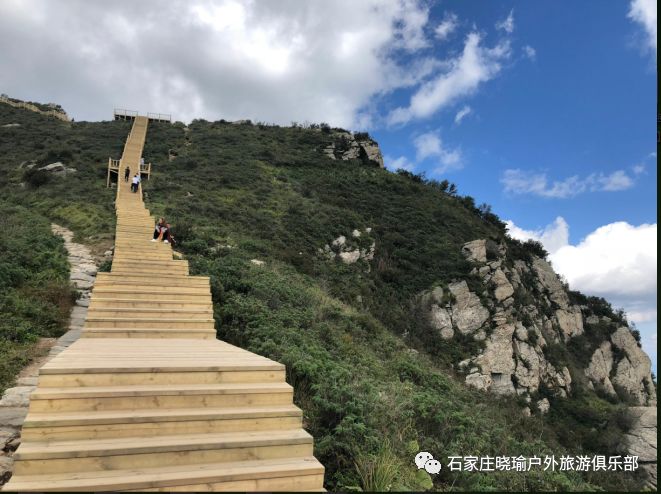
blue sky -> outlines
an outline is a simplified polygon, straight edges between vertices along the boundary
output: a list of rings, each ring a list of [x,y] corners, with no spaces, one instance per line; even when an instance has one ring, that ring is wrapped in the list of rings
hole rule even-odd
[[[175,119],[187,122],[195,118],[258,121],[277,124],[324,122],[354,130],[367,130],[381,145],[389,169],[400,167],[456,183],[461,193],[490,204],[516,238],[537,238],[549,249],[554,267],[577,289],[607,298],[617,308],[624,307],[642,332],[644,346],[656,365],[656,146],[654,140],[657,84],[656,4],[654,0],[509,1],[355,0],[192,0],[185,2],[152,0],[107,2],[30,0],[6,0],[0,3],[0,91],[21,99],[60,103],[76,120],[109,120],[115,107],[172,114]]]
[[[485,2],[476,10],[473,3],[447,2],[434,6],[430,14],[441,22],[452,12],[457,18],[457,27],[438,49],[444,53],[460,53],[469,32],[480,32],[487,47],[509,39],[511,53],[503,62],[498,74],[467,95],[451,101],[430,116],[401,126],[383,126],[371,132],[380,143],[391,169],[402,166],[432,178],[446,178],[458,185],[460,192],[492,205],[499,217],[512,221],[521,231],[519,237],[548,240],[547,250],[567,246],[551,259],[574,288],[605,297],[617,308],[624,308],[643,334],[645,348],[651,356],[656,373],[656,221],[657,181],[655,131],[657,81],[655,53],[645,42],[645,34],[629,16],[630,3],[584,1],[560,4],[556,2]],[[459,153],[459,163],[444,165],[442,152],[417,160],[419,137],[430,134],[438,138],[445,153]],[[603,257],[598,274],[589,281],[577,265],[594,255]],[[384,106],[406,106],[413,92],[403,88],[383,101]],[[494,26],[511,15],[514,26],[510,34]],[[623,277],[620,273],[636,264],[637,275]],[[618,223],[620,227],[605,233],[603,227]],[[591,245],[579,245],[591,234]],[[639,293],[626,283],[636,286],[644,284]],[[457,122],[459,111],[466,114]],[[565,220],[558,226],[556,217]]]

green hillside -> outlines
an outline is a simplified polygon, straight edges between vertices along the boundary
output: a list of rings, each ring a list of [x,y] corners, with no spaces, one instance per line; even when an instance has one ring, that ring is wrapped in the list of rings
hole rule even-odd
[[[607,398],[577,382],[569,398],[556,401],[550,415],[522,416],[522,399],[511,396],[500,397],[466,387],[455,364],[478,351],[483,342],[468,337],[445,340],[435,337],[417,305],[421,292],[463,278],[476,294],[487,290],[461,252],[462,244],[482,237],[506,243],[511,261],[543,253],[537,244],[518,244],[505,236],[504,224],[484,206],[476,207],[475,199],[457,194],[452,184],[435,182],[406,173],[390,173],[366,159],[330,160],[321,150],[332,142],[342,145],[334,129],[267,126],[196,120],[189,125],[150,124],[144,158],[153,163],[153,178],[144,184],[147,207],[171,221],[180,251],[190,260],[191,274],[210,275],[218,338],[285,363],[296,402],[305,412],[305,426],[315,438],[315,456],[325,465],[327,490],[636,490],[640,479],[630,473],[541,471],[484,473],[442,471],[434,477],[413,468],[413,457],[420,450],[444,455],[541,456],[548,454],[614,454],[627,427],[622,400]],[[47,281],[67,293],[63,245],[50,236],[47,223],[54,221],[73,229],[79,241],[93,246],[113,239],[113,189],[105,189],[107,156],[118,157],[131,124],[125,122],[67,123],[0,104],[0,215],[11,227],[11,242],[0,241],[0,291],[2,316],[20,313],[14,304],[15,294]],[[3,388],[10,383],[7,375],[24,361],[11,355],[38,336],[58,334],[65,323],[26,309],[21,317],[30,322],[20,334],[1,324]],[[581,365],[599,341],[586,339],[584,348],[548,347],[571,368]],[[334,255],[333,241],[344,235],[346,247],[367,253],[375,244],[374,259],[347,264]],[[35,169],[58,160],[77,171],[60,177]],[[605,301],[584,299],[615,319],[619,318]],[[39,308],[50,295],[40,293],[22,303]],[[27,267],[14,276],[17,263]],[[28,170],[31,159],[39,165]]]

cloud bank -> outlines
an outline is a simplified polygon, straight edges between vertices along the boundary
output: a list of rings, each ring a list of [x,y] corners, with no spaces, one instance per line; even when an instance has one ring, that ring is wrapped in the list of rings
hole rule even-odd
[[[526,230],[518,227],[511,221],[506,222],[511,236],[521,240],[534,239],[540,241],[550,253],[550,258],[555,270],[566,278],[572,288],[588,294],[604,297],[616,308],[624,308],[630,319],[637,323],[656,321],[657,315],[656,299],[657,291],[657,223],[635,226],[625,222],[615,222],[598,228],[589,234],[576,245],[569,244],[569,227],[563,217],[559,217],[550,225],[540,230]]]

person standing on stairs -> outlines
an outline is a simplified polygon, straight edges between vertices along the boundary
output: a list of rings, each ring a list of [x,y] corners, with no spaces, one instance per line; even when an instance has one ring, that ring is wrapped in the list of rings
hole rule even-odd
[[[138,187],[140,182],[140,178],[139,174],[136,173],[132,180],[132,184],[131,189],[134,193],[138,191]]]
[[[125,182],[128,182],[130,174],[130,168],[128,166],[125,168],[124,179],[125,177]]]
[[[152,242],[163,240],[164,243],[169,243],[170,233],[170,224],[166,223],[164,218],[160,217],[157,224],[156,224]]]

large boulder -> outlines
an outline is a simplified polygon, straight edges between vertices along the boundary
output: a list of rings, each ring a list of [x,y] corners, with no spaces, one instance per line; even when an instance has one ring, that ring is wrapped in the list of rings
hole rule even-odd
[[[448,310],[436,304],[432,304],[430,314],[430,322],[432,327],[438,331],[443,339],[451,339],[454,335],[454,330],[452,324],[452,320],[448,311]]]
[[[569,300],[564,286],[558,276],[547,261],[537,257],[533,257],[532,267],[537,277],[538,282],[542,291],[547,291],[549,295],[549,299],[563,309],[567,309],[569,306]]]
[[[55,162],[44,166],[39,168],[39,170],[45,171],[57,176],[65,176],[69,173],[73,173],[77,171],[75,168],[70,168],[66,167],[63,163],[59,162]]]
[[[657,407],[641,407],[631,407],[628,412],[633,419],[631,427],[624,439],[624,445],[628,453],[632,455],[638,456],[639,465],[646,473],[648,486],[656,490],[657,486]]]
[[[511,394],[515,392],[511,377],[515,370],[515,362],[513,356],[513,349],[512,336],[515,330],[515,325],[507,323],[498,326],[494,329],[491,335],[487,338],[486,347],[483,352],[474,360],[479,366],[483,375],[489,376],[491,381],[490,390],[500,394]]]
[[[608,394],[615,395],[615,390],[610,380],[610,375],[613,365],[613,355],[610,342],[604,341],[595,351],[588,366],[585,370],[585,374],[591,382],[595,385],[601,386]]]
[[[478,262],[482,263],[486,263],[487,259],[486,254],[486,239],[479,239],[469,242],[465,243],[462,247],[462,254],[470,261]]]
[[[494,293],[497,301],[501,302],[506,299],[513,295],[514,289],[512,285],[503,271],[499,268],[492,274],[491,281],[495,287]]]
[[[455,296],[455,301],[452,306],[452,319],[459,331],[463,334],[468,334],[480,329],[489,318],[489,311],[481,303],[479,297],[470,291],[466,281],[462,281],[453,283],[449,285],[449,290]]]
[[[624,390],[641,405],[656,405],[656,392],[651,377],[651,362],[649,358],[638,345],[629,328],[622,326],[615,331],[611,336],[611,341],[614,346],[624,352],[625,356],[617,363],[615,374],[612,380],[613,384],[619,386]]]
[[[566,309],[560,309],[556,310],[555,314],[558,325],[562,333],[564,340],[567,341],[573,337],[581,334],[584,332],[583,323],[583,317],[580,308],[576,306],[571,306]]]

